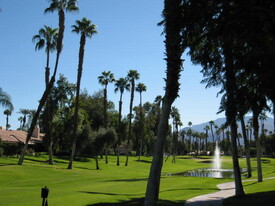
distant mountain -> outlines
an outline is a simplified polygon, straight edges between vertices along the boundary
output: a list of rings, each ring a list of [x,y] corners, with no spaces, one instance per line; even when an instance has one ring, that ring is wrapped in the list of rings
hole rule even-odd
[[[208,125],[210,126],[209,122],[205,122],[207,123],[197,124],[199,125],[194,125],[190,128],[194,131],[199,132],[205,132],[204,128],[205,128],[206,125]],[[268,130],[269,131],[274,131],[273,120],[273,118],[269,118],[269,117],[265,120],[264,124],[264,128]],[[219,118],[215,120],[213,120],[215,125],[219,126],[219,127],[226,122],[226,118]],[[241,125],[239,121],[238,124],[238,133],[241,133]],[[246,118],[245,116],[245,122],[247,125],[248,120],[251,119],[251,116],[247,116]],[[186,127],[181,130],[183,130],[188,131],[189,127]],[[209,131],[209,139],[212,138],[211,135],[211,131]],[[216,129],[215,130],[214,126],[213,128],[214,134]],[[260,126],[260,130],[258,131],[261,131],[261,125]],[[258,123],[260,124],[260,122]]]

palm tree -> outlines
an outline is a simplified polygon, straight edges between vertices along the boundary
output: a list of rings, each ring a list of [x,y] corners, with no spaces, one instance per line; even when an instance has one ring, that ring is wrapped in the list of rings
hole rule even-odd
[[[157,141],[155,145],[154,153],[149,176],[146,193],[145,199],[144,206],[151,206],[155,204],[158,199],[159,195],[159,191],[161,171],[163,162],[163,155],[164,143],[167,135],[168,127],[168,121],[170,113],[171,106],[176,98],[178,97],[180,73],[182,69],[182,64],[183,60],[181,58],[183,50],[182,45],[182,38],[180,24],[182,16],[182,11],[181,7],[182,3],[182,0],[164,0],[164,7],[163,14],[164,20],[161,22],[164,26],[164,31],[166,39],[165,41],[166,53],[166,57],[165,59],[167,63],[166,78],[165,94],[163,99],[162,114],[160,122],[158,128]]]
[[[209,122],[210,128],[212,136],[213,147],[213,151],[214,149],[215,140],[214,137],[213,126],[215,126],[215,124],[213,120],[212,120],[210,121]]]
[[[22,130],[23,117],[22,116],[18,118],[19,123],[20,121],[20,125],[19,129]]]
[[[132,132],[132,118],[133,102],[134,98],[135,84],[135,80],[138,80],[140,75],[137,71],[138,70],[129,70],[128,73],[127,77],[131,85],[131,90],[130,105],[129,122],[128,136],[127,145],[127,155],[126,159],[125,166],[128,166],[129,148],[130,140]]]
[[[207,153],[207,149],[208,143],[207,145],[208,137],[209,137],[208,132],[210,129],[209,125],[207,125],[204,127],[205,133],[205,142],[206,140],[205,145],[205,149]]]
[[[179,135],[178,127],[181,121],[180,120],[180,115],[179,111],[176,107],[172,107],[171,110],[171,116],[173,120],[173,128],[174,126],[173,132],[173,136],[172,145],[173,145],[172,149],[173,157],[172,163],[176,163],[175,158],[177,150],[178,139]]]
[[[104,86],[104,98],[103,102],[104,108],[104,126],[107,130],[108,126],[108,121],[107,104],[107,88],[108,84],[113,82],[115,81],[114,76],[114,74],[109,71],[104,71],[101,76],[98,77],[98,80],[101,85]],[[108,164],[108,148],[106,145],[105,152],[106,156],[105,163]]]
[[[13,104],[12,104],[10,95],[8,94],[4,91],[3,91],[1,87],[0,88],[0,105],[5,108],[7,108],[11,110],[13,110],[14,106],[13,108]]]
[[[39,50],[45,47],[46,57],[45,77],[45,81],[46,89],[49,82],[50,72],[49,64],[50,58],[50,52],[52,52],[56,50],[56,46],[58,34],[58,29],[56,28],[52,29],[51,27],[45,25],[44,28],[40,29],[38,34],[34,36],[33,37],[33,42],[37,41],[35,48],[37,50]],[[49,108],[50,108],[50,100],[48,100],[46,104],[46,136],[49,140],[49,149],[48,147],[49,155],[49,164],[53,165],[54,164],[53,159],[53,153],[52,148],[53,144],[53,140],[51,136],[51,129],[50,122],[51,112]]]
[[[138,83],[136,89],[137,93],[138,91],[140,95],[140,115],[139,113],[140,131],[141,129],[140,133],[141,137],[140,135],[139,151],[139,156],[138,161],[140,161],[140,159],[142,151],[142,147],[144,135],[144,118],[142,110],[143,110],[142,105],[142,92],[145,92],[146,90],[146,85],[142,83]]]
[[[190,142],[189,149],[190,154],[192,150],[192,131],[191,126],[192,128],[192,123],[190,120],[188,123],[189,128],[187,133],[189,137]]]
[[[157,95],[154,101],[154,102],[156,106],[157,117],[155,126],[155,130],[153,131],[155,131],[155,135],[157,135],[157,131],[161,116],[161,104],[163,100],[162,96],[161,95]]]
[[[46,102],[54,84],[58,66],[60,54],[62,50],[62,43],[64,34],[65,26],[64,21],[65,23],[65,11],[71,12],[73,11],[77,11],[78,9],[77,4],[77,0],[51,0],[51,3],[49,8],[45,9],[45,13],[51,12],[58,11],[59,22],[58,37],[57,36],[56,51],[57,49],[55,65],[53,74],[41,98],[39,102],[39,104],[27,134],[26,141],[18,162],[18,166],[23,164],[24,157],[28,147],[28,143],[34,130],[37,121],[41,111]]]
[[[127,78],[119,78],[119,79],[115,81],[115,93],[119,91],[120,91],[119,109],[118,126],[119,130],[118,141],[118,145],[122,144],[121,143],[121,125],[122,109],[122,98],[124,91],[124,90],[129,91],[130,91],[130,86],[129,82]],[[117,151],[117,166],[121,165],[120,164],[119,157],[119,151]]]
[[[59,29],[55,28],[54,29],[48,26],[44,25],[44,26],[45,27],[40,29],[38,34],[34,36],[33,37],[33,42],[37,42],[35,48],[35,50],[39,50],[44,48],[45,46],[46,58],[45,77],[45,82],[46,88],[49,81],[50,73],[49,63],[50,61],[50,52],[53,52],[56,48],[57,39],[58,35],[58,30]]]
[[[101,76],[98,76],[98,80],[101,85],[104,86],[104,127],[107,128],[108,128],[108,121],[107,104],[107,87],[109,83],[113,83],[115,81],[114,76],[114,74],[109,71],[104,71]]]
[[[30,111],[29,109],[21,109],[20,108],[19,113],[23,115],[22,128],[23,131],[25,129],[25,125],[27,120],[27,115],[29,115]]]
[[[75,105],[74,115],[73,136],[73,140],[72,145],[70,158],[69,162],[68,169],[72,169],[72,166],[75,153],[77,138],[78,119],[79,101],[80,87],[82,72],[83,69],[84,51],[86,41],[86,37],[91,38],[92,38],[93,35],[97,33],[96,29],[96,25],[90,23],[93,23],[89,20],[85,18],[84,18],[80,21],[81,20],[76,20],[76,25],[72,26],[73,30],[71,31],[81,35],[80,39],[79,58],[78,67],[76,92]]]
[[[6,115],[6,130],[8,130],[10,126],[9,123],[9,116],[11,115],[12,111],[10,109],[6,109],[4,112],[4,115]]]

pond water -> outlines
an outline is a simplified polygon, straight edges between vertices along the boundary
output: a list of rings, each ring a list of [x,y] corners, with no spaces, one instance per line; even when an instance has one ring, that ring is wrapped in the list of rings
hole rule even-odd
[[[161,175],[168,176],[184,176],[201,177],[206,177],[223,178],[233,178],[234,176],[234,174],[233,169],[219,169],[203,168],[199,168],[201,169],[197,169],[183,172],[175,173],[165,173]],[[246,169],[241,169],[241,173],[247,172],[246,171]]]

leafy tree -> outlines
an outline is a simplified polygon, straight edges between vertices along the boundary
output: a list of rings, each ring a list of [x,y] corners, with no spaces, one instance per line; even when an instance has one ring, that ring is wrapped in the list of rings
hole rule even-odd
[[[97,33],[95,24],[91,24],[91,21],[85,18],[84,18],[80,21],[81,20],[76,20],[76,25],[71,26],[73,28],[72,32],[74,32],[78,34],[80,33],[81,35],[80,39],[79,58],[78,68],[77,79],[76,90],[75,109],[74,113],[73,138],[71,153],[70,158],[68,169],[72,169],[73,157],[74,159],[76,145],[77,139],[77,137],[76,132],[77,134],[78,120],[79,100],[80,87],[82,72],[83,69],[84,51],[86,41],[86,37],[91,38],[92,38],[93,35]]]
[[[181,58],[183,50],[181,42],[182,40],[181,29],[180,24],[182,12],[181,9],[181,0],[165,0],[164,3],[163,17],[164,19],[162,23],[164,26],[166,54],[167,69],[166,72],[166,81],[165,94],[163,99],[162,114],[158,129],[157,141],[155,147],[153,159],[148,180],[144,206],[150,206],[155,204],[156,200],[158,200],[160,180],[161,171],[163,160],[163,153],[164,143],[167,135],[168,127],[168,121],[172,104],[178,95],[180,71],[182,70],[182,60]]]
[[[131,85],[131,91],[130,104],[129,121],[128,137],[127,144],[127,155],[126,159],[125,166],[129,166],[128,165],[129,149],[130,141],[132,133],[132,120],[133,102],[134,98],[135,84],[135,80],[138,80],[140,75],[137,71],[138,70],[129,70],[127,75],[127,79],[128,79]]]

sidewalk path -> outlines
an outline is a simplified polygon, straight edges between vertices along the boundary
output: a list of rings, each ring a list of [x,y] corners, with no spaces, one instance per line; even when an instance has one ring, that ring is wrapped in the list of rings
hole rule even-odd
[[[235,183],[233,182],[230,182],[226,183],[218,184],[217,186],[220,190],[220,191],[213,193],[208,194],[195,197],[191,198],[192,199],[187,200],[184,206],[220,206],[224,205],[222,203],[224,199],[234,195],[235,193]],[[257,179],[253,179],[249,180],[245,180],[242,182],[253,181],[257,181]],[[272,177],[268,178],[264,178],[264,180],[269,179],[275,179],[275,177]]]

